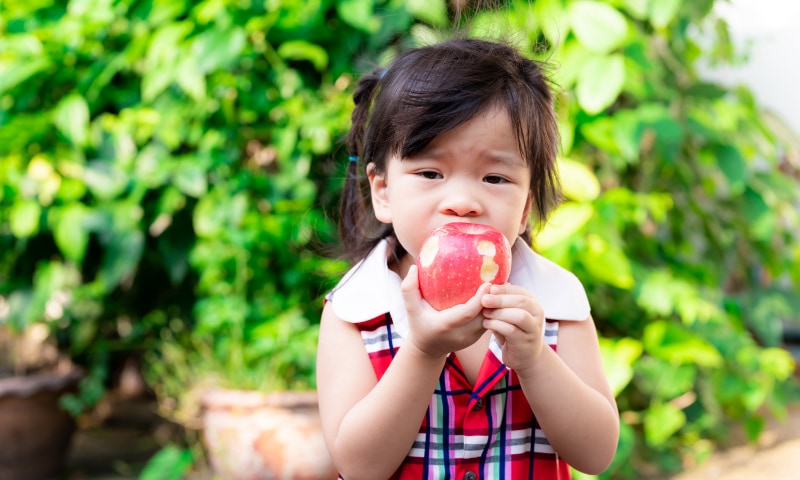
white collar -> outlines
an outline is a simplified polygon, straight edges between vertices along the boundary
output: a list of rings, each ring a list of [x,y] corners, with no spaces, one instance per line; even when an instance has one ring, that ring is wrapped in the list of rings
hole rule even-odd
[[[359,323],[389,312],[399,334],[404,337],[408,329],[405,309],[400,290],[401,278],[387,266],[388,241],[383,239],[367,257],[348,271],[339,283],[327,297],[337,317],[351,323]],[[526,288],[541,303],[547,319],[581,321],[588,318],[590,311],[588,299],[582,284],[575,275],[551,261],[533,251],[522,238],[516,240],[512,250],[512,265],[509,282]]]

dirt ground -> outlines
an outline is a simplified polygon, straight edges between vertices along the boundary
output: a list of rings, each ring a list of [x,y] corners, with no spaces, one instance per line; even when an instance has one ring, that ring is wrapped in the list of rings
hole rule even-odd
[[[698,467],[672,477],[672,480],[800,480],[800,405],[793,405],[789,410],[788,418],[784,422],[771,421],[759,441],[757,445],[740,445],[719,451]]]

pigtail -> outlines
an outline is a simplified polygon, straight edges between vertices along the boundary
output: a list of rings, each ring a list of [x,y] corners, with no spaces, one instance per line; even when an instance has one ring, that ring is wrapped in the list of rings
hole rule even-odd
[[[360,174],[367,164],[363,158],[364,137],[373,99],[377,90],[377,86],[385,71],[384,69],[377,69],[370,74],[363,77],[359,82],[353,96],[355,106],[351,116],[351,128],[346,138],[346,142],[349,158],[340,207],[339,228],[339,234],[342,241],[346,257],[352,261],[360,260],[366,249],[364,243],[368,236],[368,225],[371,220],[371,208],[368,204],[369,194],[369,187]]]

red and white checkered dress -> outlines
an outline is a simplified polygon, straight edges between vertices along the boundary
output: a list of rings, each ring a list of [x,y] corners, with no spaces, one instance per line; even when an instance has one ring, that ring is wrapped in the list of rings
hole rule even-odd
[[[545,480],[570,478],[570,467],[558,457],[541,430],[522,390],[516,374],[502,363],[501,347],[493,336],[474,386],[468,381],[456,355],[449,355],[415,441],[404,462],[391,478],[409,480],[432,479],[474,480],[481,479],[530,479]],[[353,269],[328,297],[338,317],[357,325],[378,380],[383,376],[398,349],[402,347],[406,327],[405,314],[399,294],[399,278],[385,266],[386,246],[382,244],[361,264]],[[521,254],[519,240],[515,247],[511,283],[524,285],[538,298],[544,309],[546,317],[570,320],[582,320],[588,317],[588,302],[582,286],[571,274],[534,253],[523,242]],[[553,350],[557,348],[559,322],[547,320],[544,339]],[[550,286],[558,291],[558,298],[573,298],[572,308],[552,304]],[[536,284],[522,276],[539,277],[545,270],[549,275],[547,281],[537,278]],[[360,298],[363,303],[358,307],[347,301]],[[518,268],[515,276],[514,263],[524,266],[522,273]],[[378,305],[383,305],[383,312],[374,312]],[[550,311],[557,311],[560,316],[552,317]],[[371,311],[374,315],[363,316]]]

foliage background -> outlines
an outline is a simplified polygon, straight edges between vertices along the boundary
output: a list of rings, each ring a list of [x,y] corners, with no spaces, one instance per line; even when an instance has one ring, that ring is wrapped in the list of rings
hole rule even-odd
[[[62,349],[91,372],[80,394],[65,402],[75,413],[90,407],[110,385],[123,358],[139,357],[164,414],[194,428],[198,390],[213,384],[258,389],[313,387],[313,362],[321,297],[348,265],[336,259],[335,213],[346,155],[339,141],[349,125],[352,89],[359,73],[387,61],[397,50],[447,36],[453,11],[442,1],[354,0],[204,0],[4,0],[0,18],[0,320],[17,331],[36,324],[47,324]],[[499,10],[476,13],[469,27],[477,35],[510,37],[531,55],[550,63],[558,89],[562,142],[561,171],[567,199],[536,239],[537,249],[577,273],[587,287],[601,335],[604,358],[622,411],[623,429],[619,452],[606,478],[638,478],[657,471],[672,471],[702,459],[738,423],[755,439],[766,415],[783,415],[795,363],[781,346],[782,325],[800,323],[800,233],[797,142],[759,108],[746,88],[726,89],[698,78],[696,62],[738,62],[723,21],[713,16],[713,0],[538,0],[504,2]]]

